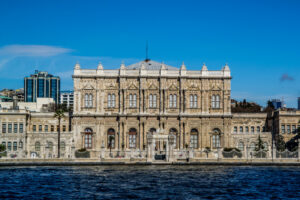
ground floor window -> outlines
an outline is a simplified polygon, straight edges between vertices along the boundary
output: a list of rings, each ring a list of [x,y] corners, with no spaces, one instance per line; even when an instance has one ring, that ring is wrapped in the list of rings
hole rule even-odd
[[[220,147],[220,135],[213,135],[212,140],[213,148],[216,148]]]
[[[13,142],[13,151],[17,151],[17,142]]]
[[[85,134],[85,148],[92,148],[92,135],[90,134]]]
[[[198,148],[198,135],[196,134],[192,134],[190,138],[190,147],[193,148]]]
[[[136,143],[137,133],[136,129],[133,128],[129,130],[129,147],[132,148],[136,148]]]
[[[107,137],[108,135],[107,140],[108,140],[107,143],[108,148],[113,148],[111,149],[115,148],[115,130],[111,128],[110,128],[107,133]]]
[[[238,147],[239,150],[242,151],[244,150],[244,143],[243,142],[239,142]]]

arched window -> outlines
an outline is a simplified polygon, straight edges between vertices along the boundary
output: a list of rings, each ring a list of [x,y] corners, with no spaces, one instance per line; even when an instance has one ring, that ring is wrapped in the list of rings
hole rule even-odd
[[[136,147],[137,141],[136,143],[137,136],[137,132],[135,128],[131,128],[129,131],[129,147],[132,148],[136,148]]]
[[[91,94],[89,94],[89,107],[92,108],[93,106],[93,95]]]
[[[153,106],[153,97],[151,93],[149,96],[149,107],[152,108]]]
[[[155,131],[156,133],[156,129],[154,128],[152,128],[148,131],[153,134]]]
[[[257,132],[260,133],[260,126],[257,126]]]
[[[220,108],[220,96],[218,95],[216,95],[216,108]]]
[[[190,139],[190,147],[193,148],[198,148],[198,133],[197,129],[193,129],[191,130]]]
[[[92,133],[93,133],[92,129],[88,128],[86,128],[85,131],[84,146],[84,147],[88,149],[92,148]]]
[[[153,97],[153,108],[156,108],[157,106],[157,101],[156,94],[154,94]]]
[[[111,128],[109,130],[108,128],[107,135],[107,145],[108,143],[107,147],[113,149],[115,148],[115,130]]]
[[[62,141],[60,145],[61,151],[65,151],[65,142]]]
[[[173,134],[174,136],[174,142],[175,148],[179,148],[178,147],[177,144],[178,146],[177,138],[178,140],[177,133],[177,129],[173,128],[172,127],[169,131],[169,134]]]
[[[169,95],[169,107],[172,108],[173,106],[173,95],[171,95],[173,94]]]
[[[198,105],[197,99],[197,95],[194,95],[194,108],[197,108],[197,103]]]
[[[40,142],[36,142],[35,145],[35,151],[40,151]]]
[[[213,146],[213,148],[217,148],[220,147],[220,135],[213,135],[212,139],[213,141],[212,140]]]
[[[255,130],[254,126],[251,126],[251,133],[254,133],[255,131]]]
[[[194,106],[194,100],[193,95],[190,95],[190,108],[193,108]]]
[[[212,102],[212,108],[216,108],[216,99],[214,95],[213,95],[211,100]]]
[[[86,108],[89,107],[89,95],[87,94],[85,94],[85,96],[84,100],[85,104],[84,104]]]
[[[134,108],[137,107],[137,97],[135,93],[133,96],[133,106]]]
[[[244,149],[244,144],[241,140],[238,144],[238,149],[241,151],[245,150]]]
[[[108,108],[111,108],[112,107],[111,102],[111,94],[108,94],[108,95],[107,99],[108,97],[107,102]]]

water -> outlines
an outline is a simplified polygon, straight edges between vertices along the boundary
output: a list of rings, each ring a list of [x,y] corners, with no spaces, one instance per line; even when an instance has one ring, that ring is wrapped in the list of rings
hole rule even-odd
[[[10,199],[14,198],[31,199],[289,199],[300,199],[300,167],[273,167],[233,166],[102,166],[96,167],[92,167],[10,167],[0,168],[0,199]]]

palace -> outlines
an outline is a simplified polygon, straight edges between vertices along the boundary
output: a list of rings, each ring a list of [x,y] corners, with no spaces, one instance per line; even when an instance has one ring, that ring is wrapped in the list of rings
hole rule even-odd
[[[78,63],[75,65],[73,77],[74,83],[74,102],[73,113],[66,113],[60,124],[54,117],[53,110],[47,109],[51,103],[39,98],[34,103],[20,102],[0,102],[0,143],[5,145],[10,157],[25,158],[55,158],[57,154],[57,134],[61,131],[61,158],[86,158],[108,160],[132,159],[143,161],[165,160],[174,162],[183,159],[220,158],[227,155],[224,149],[235,148],[239,153],[239,157],[248,158],[256,148],[259,136],[264,148],[264,157],[271,158],[274,154],[274,136],[282,135],[285,142],[295,139],[297,130],[300,126],[300,112],[278,110],[271,113],[264,112],[250,113],[231,113],[231,74],[228,64],[218,71],[209,71],[205,65],[198,71],[187,70],[184,64],[177,68],[147,59],[138,63],[126,66],[122,63],[119,69],[106,70],[100,63],[96,69],[82,69]]]

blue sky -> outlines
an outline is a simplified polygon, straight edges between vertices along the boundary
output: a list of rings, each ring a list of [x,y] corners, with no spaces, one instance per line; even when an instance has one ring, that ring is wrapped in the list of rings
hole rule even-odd
[[[191,1],[187,0],[181,1],[154,0],[148,1],[107,1],[72,0],[52,1],[9,0],[11,1],[0,1],[0,88],[18,88],[23,87],[23,76],[33,73],[35,69],[48,71],[53,74],[61,76],[62,80],[62,89],[72,89],[73,85],[71,76],[74,65],[78,61],[82,68],[96,68],[100,60],[106,69],[118,68],[123,60],[126,65],[145,59],[145,44],[148,39],[149,46],[149,57],[154,60],[174,66],[180,66],[183,60],[188,69],[200,70],[203,63],[207,65],[209,70],[217,70],[228,63],[232,72],[232,98],[240,100],[244,98],[265,105],[267,100],[273,98],[283,98],[289,107],[296,107],[296,99],[300,94],[299,82],[300,66],[300,1],[275,1],[258,1],[252,0],[246,1]]]

